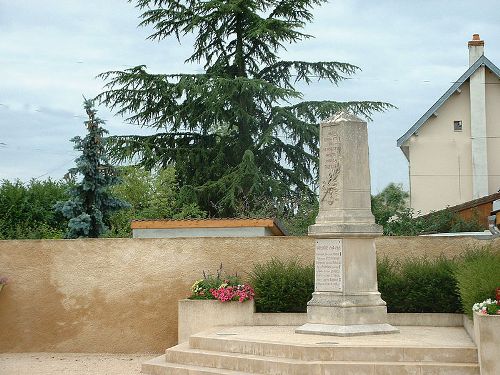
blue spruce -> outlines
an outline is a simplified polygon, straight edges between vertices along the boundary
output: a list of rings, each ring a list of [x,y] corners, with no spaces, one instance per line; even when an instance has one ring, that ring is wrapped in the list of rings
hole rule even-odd
[[[88,120],[84,122],[87,128],[87,135],[83,138],[76,136],[70,140],[75,144],[74,149],[82,153],[75,161],[76,167],[69,169],[68,176],[75,180],[81,175],[81,180],[76,182],[69,190],[70,198],[66,201],[56,202],[55,209],[63,214],[65,218],[69,219],[66,238],[74,238],[87,237],[96,238],[102,236],[108,229],[107,224],[110,214],[118,210],[129,207],[128,203],[112,196],[109,188],[120,182],[115,168],[109,163],[106,152],[104,135],[108,133],[102,126],[105,122],[96,116],[97,112],[94,108],[93,101],[84,99],[84,108],[88,116]]]

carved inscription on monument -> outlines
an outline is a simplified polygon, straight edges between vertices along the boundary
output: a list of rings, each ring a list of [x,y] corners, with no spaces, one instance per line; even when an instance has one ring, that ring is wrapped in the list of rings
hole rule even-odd
[[[340,193],[342,187],[341,172],[342,174],[341,161],[341,147],[340,138],[334,126],[323,125],[321,132],[320,159],[321,176],[320,177],[320,201],[323,207],[328,206],[332,206],[339,201]]]
[[[315,260],[315,291],[338,292],[343,292],[343,275],[342,239],[316,239]]]

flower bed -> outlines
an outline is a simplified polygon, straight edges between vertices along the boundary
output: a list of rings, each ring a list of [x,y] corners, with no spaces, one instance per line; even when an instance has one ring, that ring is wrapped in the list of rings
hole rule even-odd
[[[484,315],[500,315],[500,301],[488,299],[480,303],[477,303],[473,305],[473,311]]]
[[[246,301],[253,300],[255,294],[253,289],[250,285],[241,283],[239,278],[237,275],[231,276],[223,276],[222,271],[222,264],[216,274],[207,274],[203,272],[203,278],[196,281],[191,288],[191,295],[188,299],[205,300],[210,300],[214,299],[222,302],[237,301],[241,303]]]

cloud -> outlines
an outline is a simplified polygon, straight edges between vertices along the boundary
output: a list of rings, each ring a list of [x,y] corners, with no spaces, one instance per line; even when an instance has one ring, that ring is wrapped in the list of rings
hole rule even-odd
[[[187,38],[181,46],[173,39],[159,43],[145,40],[151,30],[137,27],[139,11],[132,4],[122,0],[78,0],[14,1],[0,0],[0,104],[0,141],[8,145],[0,149],[0,178],[27,178],[43,175],[62,176],[71,162],[61,165],[74,156],[69,138],[84,132],[83,124],[82,95],[92,97],[102,90],[103,82],[95,78],[99,73],[113,69],[120,70],[144,63],[152,73],[196,72],[200,67],[183,64],[191,51],[192,38]],[[497,37],[500,33],[500,25],[497,21],[496,1],[484,1],[479,8],[464,0],[439,2],[427,0],[412,2],[396,0],[367,1],[363,0],[336,0],[314,9],[315,19],[304,31],[315,36],[280,53],[283,58],[322,61],[332,60],[350,62],[361,67],[363,71],[336,87],[323,82],[300,87],[306,99],[353,100],[380,100],[396,104],[399,109],[376,115],[369,125],[372,190],[379,191],[390,182],[402,182],[408,187],[407,164],[402,153],[396,146],[396,141],[442,94],[466,69],[468,64],[466,43],[474,32],[480,33],[486,43],[486,55],[494,62],[500,63],[500,46]],[[108,121],[107,126],[112,134],[145,133],[149,130],[122,124],[124,119],[113,117],[108,109],[100,108],[99,115]]]

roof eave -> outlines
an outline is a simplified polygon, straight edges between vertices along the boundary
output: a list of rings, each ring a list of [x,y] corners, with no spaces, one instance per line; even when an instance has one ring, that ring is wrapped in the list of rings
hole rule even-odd
[[[474,64],[469,67],[466,71],[431,107],[406,133],[397,140],[397,146],[401,148],[406,141],[429,119],[431,115],[435,113],[453,93],[457,91],[457,90],[479,67],[484,65],[500,78],[500,69],[487,58],[483,54]]]

